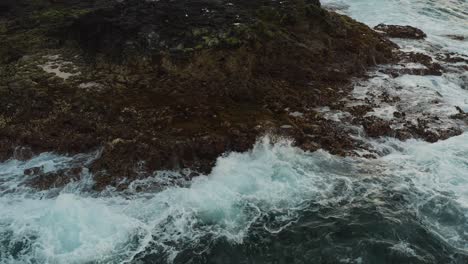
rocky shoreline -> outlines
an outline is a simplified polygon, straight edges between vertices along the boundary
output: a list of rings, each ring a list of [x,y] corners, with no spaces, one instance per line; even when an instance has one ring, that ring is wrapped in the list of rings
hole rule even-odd
[[[322,148],[336,155],[359,155],[356,148],[365,148],[340,121],[331,120],[318,110],[323,107],[351,113],[350,123],[362,127],[369,137],[391,136],[403,139],[415,137],[433,142],[462,133],[455,128],[430,134],[422,122],[416,126],[410,124],[396,130],[386,121],[366,114],[372,110],[372,105],[349,107],[342,100],[352,92],[352,78],[364,78],[369,69],[380,64],[419,63],[424,68],[410,69],[387,68],[385,72],[395,77],[401,74],[439,75],[446,70],[429,56],[417,53],[403,53],[386,35],[396,36],[395,31],[410,30],[401,36],[420,38],[425,35],[416,29],[379,25],[378,32],[346,16],[323,9],[318,0],[262,1],[212,1],[208,0],[152,1],[135,0],[117,1],[103,0],[87,1],[65,0],[59,1],[45,0],[29,1],[4,1],[0,6],[0,161],[12,158],[25,160],[42,152],[53,152],[70,155],[96,151],[98,155],[91,164],[78,164],[53,175],[42,174],[41,167],[24,173],[36,176],[30,185],[42,189],[63,185],[82,176],[85,168],[93,174],[97,191],[112,185],[122,190],[133,180],[147,177],[157,170],[190,169],[189,177],[210,171],[217,157],[228,151],[248,151],[259,136],[267,134],[291,137],[301,149],[313,151]],[[455,118],[466,119],[465,113],[461,112]],[[398,100],[389,96],[383,100]]]

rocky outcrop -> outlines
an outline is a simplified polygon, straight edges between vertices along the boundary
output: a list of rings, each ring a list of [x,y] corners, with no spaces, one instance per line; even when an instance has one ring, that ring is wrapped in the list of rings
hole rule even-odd
[[[0,54],[4,54],[0,67],[0,157],[9,159],[17,146],[29,147],[32,153],[47,151],[69,154],[101,150],[101,154],[88,169],[94,174],[97,190],[112,185],[124,188],[126,182],[149,175],[153,170],[187,168],[200,172],[208,172],[219,155],[227,151],[244,151],[250,148],[258,136],[268,133],[286,135],[295,139],[298,146],[308,150],[323,148],[340,155],[352,154],[356,143],[338,123],[327,119],[314,109],[324,106],[340,109],[340,99],[350,91],[350,78],[364,75],[368,68],[377,64],[395,61],[396,45],[366,26],[345,16],[323,10],[316,0],[264,1],[144,1],[136,0],[118,1],[20,1],[9,7],[0,23]],[[79,168],[71,172],[64,172],[56,177],[38,177],[32,184],[41,188],[63,184],[78,177]],[[386,127],[371,125],[367,128],[378,136]]]
[[[389,25],[384,24],[380,24],[373,28],[374,29],[385,33],[388,37],[395,38],[419,39],[423,39],[426,38],[426,34],[421,30],[417,28],[411,26]]]

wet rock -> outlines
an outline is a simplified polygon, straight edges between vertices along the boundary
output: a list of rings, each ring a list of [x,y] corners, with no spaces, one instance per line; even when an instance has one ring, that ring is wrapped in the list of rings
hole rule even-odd
[[[362,124],[364,128],[364,129],[369,137],[375,137],[392,136],[393,132],[390,126],[390,122],[384,120],[373,116],[368,116],[370,117],[366,117],[362,120]]]
[[[440,53],[442,54],[438,54],[437,59],[450,63],[459,63],[463,62],[468,64],[468,60],[465,58],[460,54],[454,53]]]
[[[30,176],[37,175],[43,172],[44,168],[42,167],[32,167],[34,168],[29,168],[24,170],[24,175]]]
[[[426,35],[423,31],[417,28],[411,26],[389,25],[384,24],[380,24],[376,26],[373,29],[384,32],[388,37],[395,38],[420,39],[425,39]]]
[[[400,140],[404,141],[409,139],[414,138],[413,134],[409,131],[406,129],[399,129],[395,131],[395,137],[399,139]]]
[[[430,75],[441,76],[444,70],[444,69],[440,64],[436,62],[429,56],[425,54],[412,52],[401,52],[398,56],[400,60],[399,65],[402,66],[397,68],[395,67],[391,68],[387,68],[380,71],[390,75],[395,78],[402,75]],[[410,63],[421,64],[421,67],[406,67]]]
[[[352,115],[358,117],[362,117],[369,112],[371,112],[373,109],[373,107],[368,105],[357,105],[359,106],[354,106],[350,108],[347,109]]]
[[[455,136],[461,135],[463,132],[461,129],[452,127],[447,129],[435,131],[428,129],[423,130],[425,131],[420,132],[420,136],[425,140],[432,143],[436,142],[440,140],[444,140],[449,138]]]
[[[319,149],[320,149],[320,145],[314,142],[308,141],[307,142],[303,142],[303,143],[299,145],[300,148],[306,151],[314,152],[315,151]]]
[[[464,120],[467,122],[468,122],[468,113],[464,111],[458,106],[456,106],[456,108],[458,112],[457,114],[451,116],[450,118]]]
[[[30,147],[16,147],[13,152],[13,158],[21,161],[25,161],[30,159],[35,155]]]
[[[8,117],[0,129],[0,157],[28,159],[35,153],[53,151],[62,154],[84,153],[102,149],[102,153],[88,168],[94,176],[96,191],[110,185],[123,187],[125,182],[146,177],[156,170],[189,168],[200,173],[208,173],[220,154],[230,151],[247,151],[258,137],[270,132],[288,136],[296,140],[297,145],[307,150],[322,148],[339,155],[346,155],[352,152],[355,142],[338,122],[323,119],[310,109],[325,106],[344,108],[341,99],[351,91],[350,80],[376,64],[396,61],[395,44],[366,26],[348,17],[323,10],[316,0],[279,2],[275,1],[149,1],[132,0],[124,1],[39,1],[21,1],[7,19],[16,27],[9,27],[3,41],[20,49],[23,58],[0,62],[0,108],[0,116]],[[27,171],[28,175],[35,177],[29,183],[36,187],[59,186],[80,178],[80,172],[62,171],[51,173]],[[48,73],[39,67],[53,61],[67,62],[67,71],[75,75],[58,79],[53,72]],[[28,146],[29,150],[12,152],[16,146]],[[285,108],[304,115],[290,115]],[[368,109],[356,109],[362,116]]]
[[[467,37],[462,35],[447,35],[447,37],[451,38],[451,39],[460,41],[464,41]]]
[[[438,120],[438,117],[427,117],[423,119],[418,118],[416,121],[418,122],[407,122],[405,125],[405,129],[411,133],[415,138],[420,138],[426,141],[433,143],[442,140],[448,139],[448,138],[462,134],[463,130],[459,127],[454,126],[445,128],[435,128],[431,127],[431,121]]]
[[[33,168],[25,170],[24,174],[33,177],[25,182],[26,186],[30,186],[40,190],[44,190],[54,188],[59,188],[64,186],[72,182],[80,180],[83,171],[83,167],[73,167],[75,168],[62,169],[57,171],[45,173],[42,170],[42,168]]]
[[[396,118],[403,118],[407,115],[403,112],[399,112],[397,111],[393,113],[393,116]]]

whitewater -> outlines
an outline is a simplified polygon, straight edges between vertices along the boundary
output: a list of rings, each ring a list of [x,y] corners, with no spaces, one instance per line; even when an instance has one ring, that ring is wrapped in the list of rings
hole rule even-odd
[[[188,172],[158,171],[150,178],[133,182],[123,192],[110,188],[98,193],[92,190],[93,176],[84,169],[81,180],[60,188],[37,191],[25,184],[29,179],[24,170],[42,166],[45,173],[52,173],[77,164],[90,164],[100,152],[68,156],[44,153],[27,161],[10,160],[0,164],[0,263],[288,263],[468,263],[468,132],[459,135],[433,144],[413,139],[402,141],[390,138],[373,139],[361,138],[379,154],[373,159],[335,156],[321,150],[311,153],[295,148],[290,140],[265,136],[258,141],[251,151],[244,153],[227,153],[219,158],[211,174],[187,180],[182,176]],[[468,40],[455,40],[451,35],[468,37],[468,0],[323,0],[322,4],[326,7],[348,15],[372,27],[380,23],[416,26],[428,34],[427,40],[393,40],[406,51],[418,51],[436,58],[439,52],[456,53],[468,59]],[[371,113],[384,119],[395,107],[417,118],[428,112],[440,118],[431,125],[438,128],[445,126],[463,126],[447,117],[457,113],[455,106],[468,112],[468,72],[455,70],[440,76],[421,76],[405,75],[395,78],[375,71],[370,80],[356,82],[352,101],[366,100],[366,95],[380,87],[403,98],[397,105],[380,105]],[[327,113],[332,118],[342,118],[343,113]],[[435,107],[428,103],[435,98],[441,102]]]

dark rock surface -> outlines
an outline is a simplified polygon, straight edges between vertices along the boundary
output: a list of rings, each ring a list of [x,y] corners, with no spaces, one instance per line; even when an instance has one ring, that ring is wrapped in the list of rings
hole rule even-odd
[[[295,139],[297,145],[307,150],[322,148],[339,155],[351,155],[357,144],[340,124],[325,118],[313,109],[324,106],[339,110],[342,106],[340,99],[351,91],[350,78],[364,75],[367,69],[378,64],[396,61],[396,45],[368,27],[345,16],[323,10],[316,0],[264,1],[213,1],[209,0],[185,1],[146,1],[134,0],[120,1],[53,1],[37,0],[8,2],[2,5],[0,24],[0,127],[0,156],[3,160],[12,157],[18,146],[29,147],[31,154],[49,151],[65,154],[83,153],[101,149],[103,153],[88,167],[95,177],[96,189],[100,190],[109,185],[117,186],[125,178],[130,180],[149,175],[153,170],[187,168],[200,172],[209,172],[218,156],[225,151],[247,151],[259,136],[269,133],[289,136]],[[77,168],[74,172],[60,172],[55,176],[38,174],[32,185],[42,188],[60,185],[77,178],[79,173]],[[390,134],[385,124],[366,122],[368,133],[377,136]],[[363,115],[365,109],[355,110]]]
[[[436,62],[429,56],[425,54],[413,52],[401,52],[399,56],[399,64],[403,67],[399,68],[392,68],[381,70],[381,71],[394,77],[398,77],[398,76],[407,74],[412,75],[420,75],[424,76],[429,75],[441,76],[444,71],[443,67],[437,62]],[[419,68],[404,67],[409,63],[414,63],[419,64],[423,67]]]
[[[462,35],[448,35],[446,36],[454,40],[463,41],[467,39],[467,37]]]
[[[395,38],[419,39],[423,39],[426,38],[426,34],[421,30],[417,28],[411,26],[389,25],[384,24],[380,24],[373,28],[373,29],[384,32],[388,37]]]
[[[367,135],[371,137],[375,137],[392,136],[393,131],[390,126],[390,122],[388,122],[377,117],[371,116],[363,118],[362,122],[365,132],[366,130]]]

